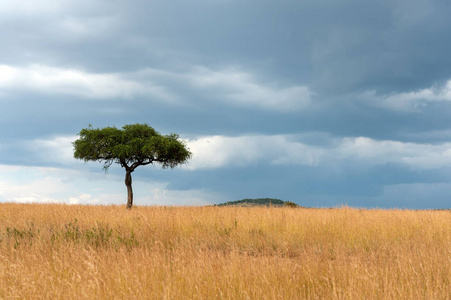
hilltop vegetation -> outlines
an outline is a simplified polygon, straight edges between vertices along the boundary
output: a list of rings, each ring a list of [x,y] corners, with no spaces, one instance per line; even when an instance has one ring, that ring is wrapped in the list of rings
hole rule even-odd
[[[259,206],[246,208],[236,206],[182,207],[137,207],[126,211],[123,206],[92,206],[0,204],[0,299],[35,299],[44,297],[51,299],[448,299],[451,294],[451,213],[446,211],[370,210],[344,208],[328,209],[313,209]]]
[[[264,198],[250,199],[246,198],[241,200],[231,201],[224,203],[218,204],[215,206],[242,206],[246,207],[261,206],[268,206],[279,207],[288,206],[295,207],[299,205],[289,201],[284,201],[279,199],[269,198]]]

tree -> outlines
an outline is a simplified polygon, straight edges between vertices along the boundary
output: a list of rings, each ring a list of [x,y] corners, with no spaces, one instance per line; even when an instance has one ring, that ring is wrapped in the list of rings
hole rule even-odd
[[[123,126],[121,130],[115,127],[95,128],[91,125],[79,132],[79,139],[73,142],[74,150],[74,157],[86,161],[103,161],[105,173],[113,163],[118,163],[126,170],[125,181],[128,196],[127,203],[127,208],[131,209],[133,202],[132,180],[131,173],[139,166],[157,163],[161,165],[163,169],[170,167],[173,168],[178,165],[186,163],[192,154],[187,147],[184,142],[180,140],[178,134],[162,135],[147,124],[134,124]]]

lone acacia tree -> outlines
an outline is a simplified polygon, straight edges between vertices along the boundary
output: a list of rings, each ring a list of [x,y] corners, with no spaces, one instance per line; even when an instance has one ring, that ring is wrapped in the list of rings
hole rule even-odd
[[[125,183],[128,195],[127,208],[131,209],[133,202],[132,180],[131,173],[139,166],[157,163],[164,168],[173,168],[178,165],[186,163],[192,154],[184,143],[177,134],[163,135],[160,134],[147,124],[135,124],[131,125],[126,125],[119,129],[115,127],[95,128],[91,125],[87,128],[81,130],[79,134],[79,139],[73,142],[74,150],[74,157],[86,161],[104,161],[103,168],[106,172],[113,163],[117,163],[126,169]]]

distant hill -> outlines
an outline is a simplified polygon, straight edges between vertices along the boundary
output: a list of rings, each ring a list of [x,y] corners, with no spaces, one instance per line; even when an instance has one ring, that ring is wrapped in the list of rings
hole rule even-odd
[[[298,205],[292,202],[280,200],[281,199],[267,198],[259,198],[255,199],[246,199],[233,201],[229,201],[225,203],[217,204],[214,206],[231,206],[229,205],[236,206],[250,207],[255,206],[269,206],[280,207],[288,205],[288,206],[297,207]]]

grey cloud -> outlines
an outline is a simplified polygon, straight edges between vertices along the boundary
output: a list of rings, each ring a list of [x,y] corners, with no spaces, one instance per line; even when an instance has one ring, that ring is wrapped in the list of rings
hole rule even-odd
[[[315,92],[328,95],[356,90],[372,89],[386,93],[393,91],[400,92],[420,88],[425,88],[450,79],[449,66],[451,62],[449,55],[451,44],[447,39],[451,22],[447,15],[451,5],[445,1],[386,1],[374,3],[349,2],[249,1],[244,3],[233,1],[208,2],[202,1],[192,1],[189,6],[160,1],[139,1],[132,4],[97,2],[91,5],[84,2],[63,7],[49,19],[47,15],[37,15],[31,18],[19,14],[17,18],[5,21],[1,35],[5,36],[6,46],[0,53],[5,58],[13,62],[36,60],[73,66],[85,66],[96,72],[140,69],[144,66],[172,68],[191,64],[218,67],[240,64],[258,71],[267,76],[277,76],[279,81],[299,85],[311,85]]]
[[[22,71],[22,76],[13,83],[5,81],[7,71],[0,69],[0,139],[1,163],[9,164],[62,166],[38,156],[32,156],[20,141],[46,141],[58,136],[72,136],[90,123],[98,127],[146,122],[163,133],[178,132],[183,137],[194,139],[205,136],[284,136],[288,151],[269,149],[257,138],[250,150],[255,155],[270,155],[273,161],[283,152],[287,157],[276,165],[256,159],[246,167],[211,170],[160,172],[151,168],[139,174],[150,180],[164,179],[172,190],[207,190],[206,194],[232,198],[267,196],[302,202],[312,206],[344,203],[390,207],[390,202],[410,188],[425,196],[431,190],[437,191],[435,205],[443,204],[448,190],[447,167],[421,170],[411,168],[412,164],[422,164],[417,158],[428,157],[438,166],[446,149],[439,148],[449,142],[451,103],[446,89],[451,79],[450,1],[285,1],[192,0],[188,5],[183,1],[53,1],[40,1],[39,5],[28,1],[16,0],[0,7],[0,65]],[[339,157],[336,141],[356,141],[356,137],[367,137],[371,148],[380,155],[361,160]],[[335,152],[337,163],[328,158],[320,163],[287,164],[295,156],[301,162],[309,161],[305,149],[295,145],[307,145],[311,151]],[[33,64],[48,67],[58,80],[36,83],[31,76]],[[425,207],[424,197],[412,197],[412,202],[404,202],[410,207]],[[76,79],[62,80],[68,69],[78,71]],[[97,164],[89,164],[86,172],[101,172]],[[396,162],[410,155],[417,161],[401,164]],[[403,149],[404,156],[392,150],[399,146]],[[112,171],[122,179],[121,169]],[[372,141],[391,141],[387,145]],[[45,146],[44,153],[54,153]],[[378,164],[368,164],[373,158]]]

